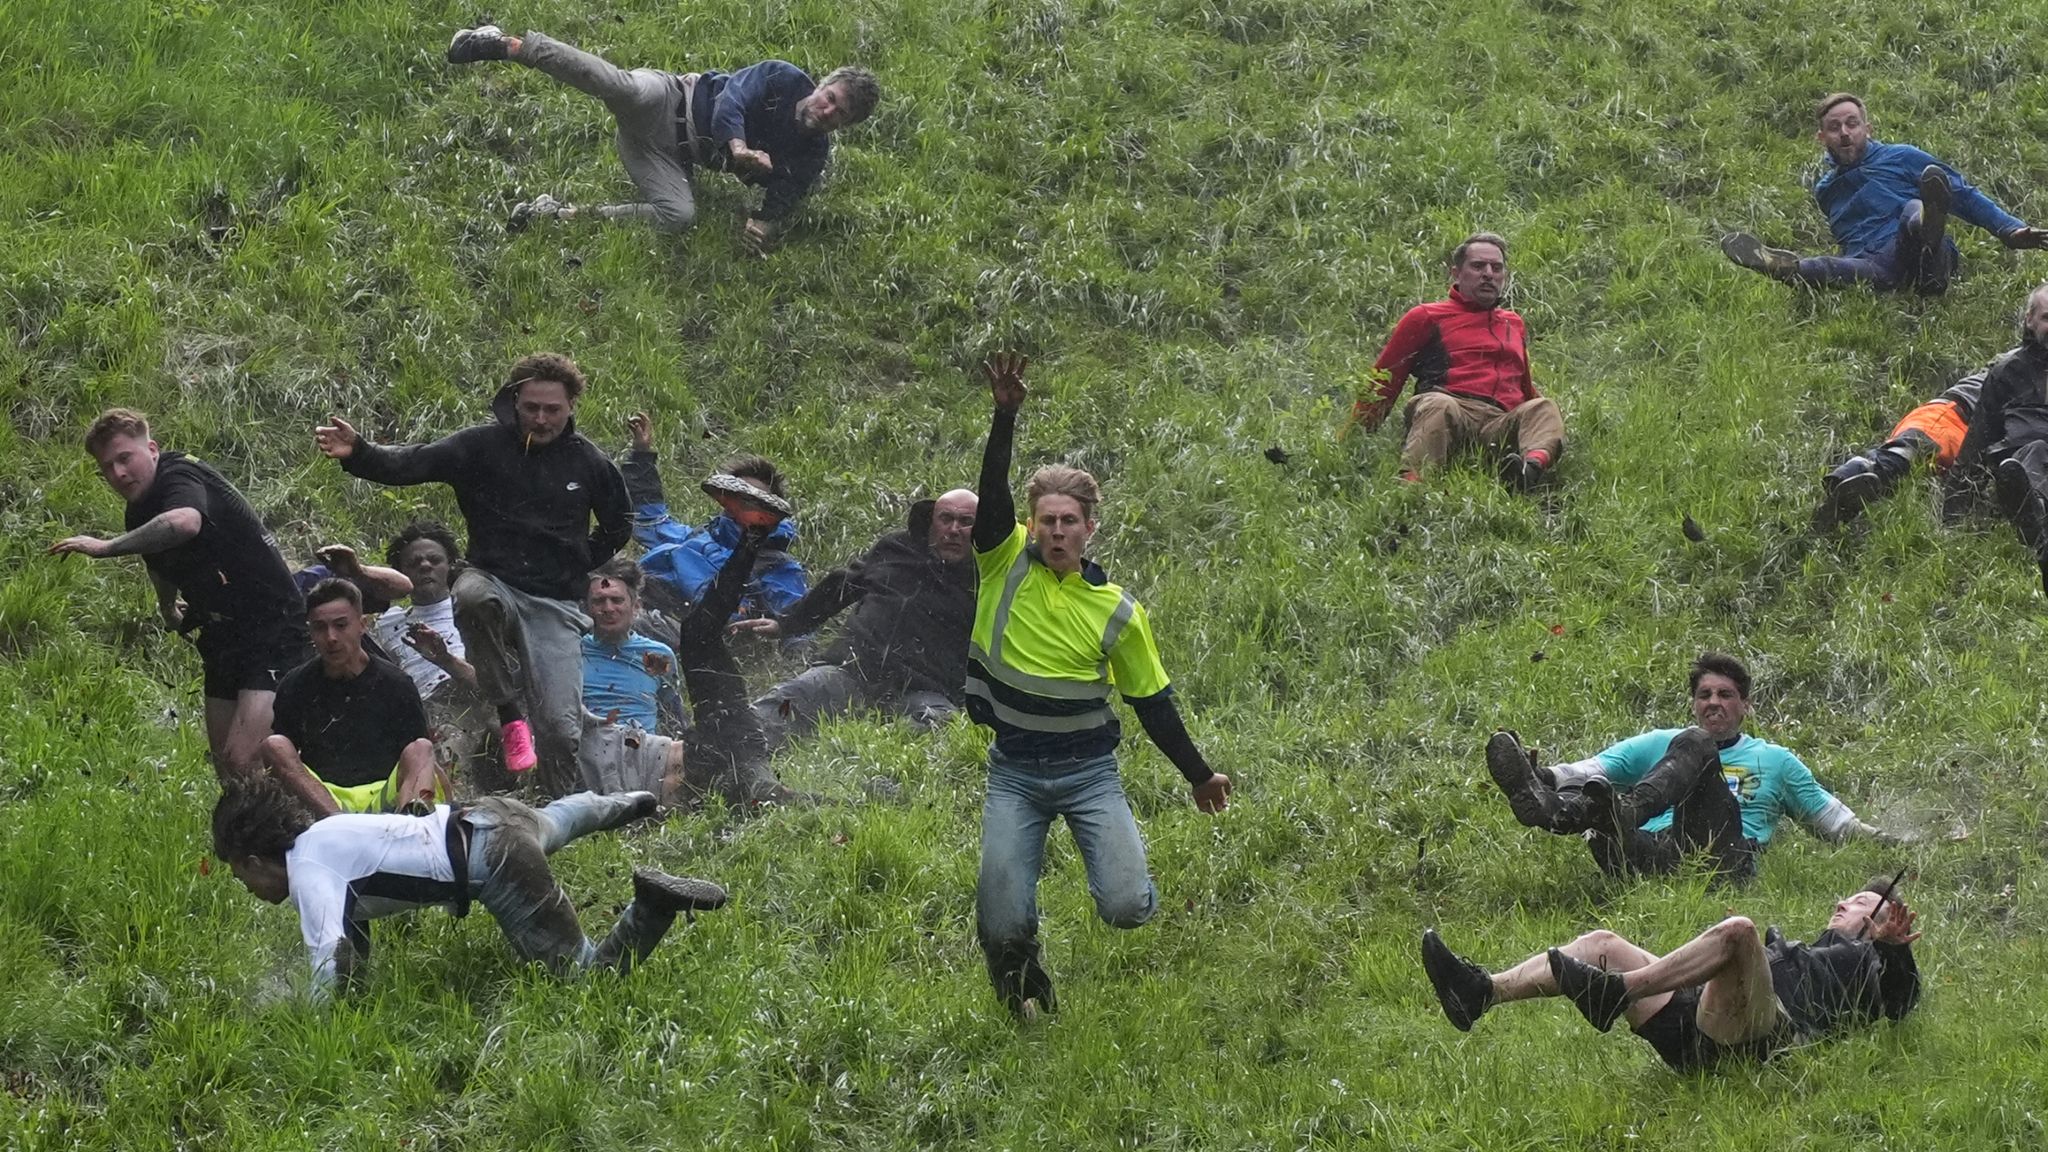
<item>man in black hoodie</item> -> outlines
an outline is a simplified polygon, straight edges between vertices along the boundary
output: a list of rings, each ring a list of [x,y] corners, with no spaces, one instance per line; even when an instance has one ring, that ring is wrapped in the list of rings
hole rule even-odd
[[[1809,943],[1789,942],[1773,927],[1760,938],[1752,921],[1739,915],[1725,920],[1659,958],[1609,930],[1595,930],[1494,975],[1453,953],[1431,928],[1422,934],[1422,963],[1450,1023],[1464,1032],[1492,1006],[1517,1000],[1564,996],[1603,1033],[1621,1018],[1679,1072],[1712,1066],[1725,1059],[1764,1060],[1778,1050],[1810,1041],[1849,1025],[1884,1018],[1899,1020],[1917,1004],[1921,985],[1912,949],[1915,915],[1895,893],[1896,877],[1881,877],[1836,904],[1826,930]]]
[[[497,708],[507,768],[518,773],[546,760],[545,789],[570,790],[580,777],[576,755],[582,732],[581,635],[589,623],[579,604],[589,572],[611,558],[629,538],[631,511],[623,479],[608,457],[575,431],[574,411],[586,380],[572,360],[546,352],[519,360],[491,404],[496,419],[425,445],[395,447],[372,445],[339,417],[314,432],[320,450],[359,478],[397,487],[439,481],[452,487],[468,527],[469,565],[454,582],[455,616],[484,698]],[[537,733],[525,717],[530,705],[538,722]]]
[[[836,642],[826,651],[820,663],[756,701],[755,709],[773,745],[810,732],[822,718],[860,708],[888,708],[922,730],[938,727],[963,706],[967,651],[975,610],[977,579],[971,539],[978,499],[971,490],[956,489],[912,505],[907,529],[884,535],[865,555],[828,574],[780,618],[739,620],[733,628],[768,636],[805,636],[848,607],[855,609]]]
[[[1946,476],[1944,507],[1952,512],[1982,488],[1987,472],[1992,479],[2001,511],[2013,522],[2023,542],[2035,554],[2048,590],[2048,283],[2030,293],[2021,319],[2021,345],[1992,362],[1954,466]]]
[[[142,413],[117,407],[100,415],[84,440],[107,484],[126,501],[125,533],[109,540],[81,534],[55,543],[48,550],[52,555],[142,556],[158,598],[159,611],[167,627],[194,639],[204,668],[205,723],[210,751],[221,780],[261,775],[261,744],[271,734],[274,691],[284,674],[308,658],[303,598],[273,539],[242,495],[212,467],[179,452],[160,450]]]

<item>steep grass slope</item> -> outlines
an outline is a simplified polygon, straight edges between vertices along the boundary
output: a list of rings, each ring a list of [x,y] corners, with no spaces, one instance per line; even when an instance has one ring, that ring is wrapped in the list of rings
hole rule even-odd
[[[1973,276],[1942,301],[1796,293],[1726,266],[1711,241],[1730,226],[1815,248],[1826,236],[1802,189],[1813,96],[1843,85],[1866,91],[1881,134],[1929,146],[2022,215],[2046,217],[2048,50],[2017,6],[1481,0],[1453,7],[1366,0],[890,0],[662,6],[544,1],[516,11],[372,0],[343,4],[16,0],[0,55],[1,189],[0,368],[0,782],[0,1131],[18,1147],[1666,1147],[1997,1147],[2041,1142],[2043,733],[2040,589],[2010,531],[1987,521],[1944,530],[1918,483],[1851,532],[1816,540],[1804,526],[1821,467],[2010,342],[2013,306],[2048,266],[1963,236]],[[741,448],[771,454],[795,476],[809,560],[836,564],[899,518],[908,496],[971,480],[987,404],[967,365],[1004,345],[1037,358],[1020,454],[1096,468],[1108,490],[1101,559],[1151,607],[1198,738],[1241,790],[1222,819],[1193,813],[1172,770],[1140,741],[1125,761],[1165,902],[1154,926],[1121,935],[1094,922],[1072,847],[1060,837],[1042,893],[1062,1016],[1021,1034],[989,998],[971,935],[981,741],[965,727],[917,741],[873,721],[839,724],[784,764],[791,778],[836,791],[880,770],[906,782],[905,806],[687,820],[566,852],[558,865],[594,925],[640,861],[718,877],[737,893],[632,978],[561,985],[515,966],[484,917],[384,926],[370,993],[331,1010],[295,1004],[296,926],[203,863],[213,782],[197,730],[196,660],[151,627],[139,564],[44,560],[47,541],[119,523],[76,438],[101,406],[131,403],[239,482],[298,556],[327,538],[374,542],[445,494],[354,485],[311,451],[310,424],[338,411],[384,439],[431,437],[475,419],[502,367],[531,349],[571,351],[593,375],[583,429],[616,444],[629,411],[652,409],[677,477]],[[1638,1042],[1593,1035],[1560,1003],[1501,1013],[1463,1037],[1443,1023],[1412,956],[1421,925],[1500,963],[1602,922],[1663,948],[1734,908],[1807,934],[1837,895],[1900,854],[1785,833],[1750,890],[1601,882],[1577,845],[1514,828],[1478,761],[1495,724],[1570,755],[1682,715],[1684,661],[1707,645],[1748,657],[1760,679],[1759,732],[1791,746],[1867,818],[1918,829],[1928,999],[1914,1019],[1721,1077],[1671,1077]],[[586,202],[624,192],[601,109],[516,66],[448,69],[439,54],[451,29],[495,14],[639,65],[869,61],[889,87],[882,114],[851,134],[789,248],[764,263],[742,255],[737,186],[707,179],[694,236],[562,226],[507,239],[503,210],[538,190]],[[1562,400],[1574,438],[1555,494],[1512,498],[1476,469],[1399,490],[1392,435],[1335,443],[1340,415],[1399,310],[1441,291],[1441,252],[1480,225],[1509,234],[1541,384]]]

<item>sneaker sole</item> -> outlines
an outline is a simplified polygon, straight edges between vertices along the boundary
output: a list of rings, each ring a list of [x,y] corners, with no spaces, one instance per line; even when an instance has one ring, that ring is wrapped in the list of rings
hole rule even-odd
[[[1517,820],[1526,826],[1534,827],[1542,825],[1543,815],[1535,801],[1536,782],[1529,767],[1526,753],[1517,739],[1502,731],[1489,738],[1486,750],[1486,761],[1490,776],[1505,795]]]
[[[729,894],[720,886],[712,882],[690,877],[679,877],[649,870],[637,870],[634,874],[634,885],[637,899],[644,890],[661,894],[678,911],[710,911],[724,907],[729,902]]]

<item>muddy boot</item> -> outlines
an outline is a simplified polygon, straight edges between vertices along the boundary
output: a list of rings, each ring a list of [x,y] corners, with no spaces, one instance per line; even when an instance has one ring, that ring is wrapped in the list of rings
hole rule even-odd
[[[1625,836],[1658,815],[1673,807],[1694,790],[1703,772],[1718,770],[1719,753],[1714,741],[1701,729],[1689,726],[1673,738],[1664,755],[1634,787],[1615,795],[1609,807],[1611,831],[1618,836]]]
[[[1520,742],[1516,733],[1501,729],[1491,736],[1486,746],[1486,762],[1491,777],[1506,796],[1516,820],[1524,826],[1552,830],[1557,816],[1557,794],[1553,788],[1546,787],[1536,773],[1533,758]]]
[[[1035,939],[984,946],[989,974],[996,993],[1007,1009],[1021,1021],[1031,1023],[1042,1013],[1050,1014],[1058,1009],[1051,979],[1039,963],[1039,943]]]
[[[593,965],[626,972],[647,958],[668,932],[678,914],[689,916],[695,912],[722,908],[729,898],[722,886],[700,879],[675,876],[652,869],[636,869],[633,875],[634,898],[621,913],[611,932],[596,950]]]

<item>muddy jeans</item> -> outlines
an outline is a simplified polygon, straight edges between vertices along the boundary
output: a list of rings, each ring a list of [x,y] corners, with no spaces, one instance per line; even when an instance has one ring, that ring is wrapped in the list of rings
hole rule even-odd
[[[1555,403],[1546,397],[1534,397],[1507,411],[1487,402],[1442,391],[1428,391],[1413,396],[1405,410],[1407,430],[1401,457],[1402,468],[1422,472],[1441,466],[1452,454],[1477,445],[1525,453],[1535,450],[1547,452],[1554,466],[1564,447],[1564,423]]]
[[[515,60],[604,102],[617,123],[616,147],[621,160],[641,196],[642,202],[601,206],[595,210],[604,218],[644,221],[664,230],[678,231],[692,228],[696,219],[691,165],[685,163],[677,142],[677,117],[683,94],[674,75],[653,69],[622,70],[600,57],[534,32],[527,32]]]
[[[577,754],[583,729],[581,636],[590,621],[573,603],[525,594],[478,568],[463,570],[453,588],[457,626],[466,642],[467,658],[477,673],[480,695],[492,709],[506,702],[519,701],[533,726],[540,762],[540,786],[551,792],[569,791],[580,777]]]
[[[755,701],[753,708],[771,748],[780,748],[787,740],[809,735],[821,720],[860,709],[882,709],[899,716],[919,731],[928,731],[944,725],[959,709],[940,692],[899,690],[887,685],[872,684],[843,666],[827,664],[814,666]]]
[[[573,904],[553,878],[547,857],[579,837],[617,826],[629,819],[640,798],[632,794],[609,796],[578,792],[537,809],[504,797],[484,797],[462,814],[474,831],[469,846],[469,872],[473,898],[491,913],[515,953],[525,960],[543,963],[558,975],[598,966],[628,970],[652,951],[672,924],[675,915],[629,902],[602,944],[592,942],[583,932]]]

